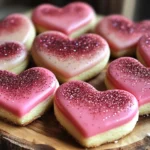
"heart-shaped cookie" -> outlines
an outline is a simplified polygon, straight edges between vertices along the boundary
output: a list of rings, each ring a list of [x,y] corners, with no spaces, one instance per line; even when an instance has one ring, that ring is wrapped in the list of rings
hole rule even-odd
[[[140,109],[140,114],[146,114],[150,113],[150,69],[143,66],[140,62],[133,58],[127,57],[124,57],[120,58],[111,62],[108,68],[106,75],[106,84],[108,88],[113,88],[122,89],[127,91],[133,94],[137,99],[139,103]]]
[[[28,50],[30,49],[33,41],[35,37],[35,30],[33,25],[29,18],[28,19],[25,15],[19,14],[12,14],[8,16],[5,19],[0,22],[0,41],[10,41],[14,40],[20,42],[25,45]]]
[[[0,117],[4,118],[16,124],[23,125],[27,124],[31,122],[42,115],[47,109],[50,105],[52,101],[53,96],[57,87],[58,87],[58,83],[53,73],[46,69],[38,67],[36,67],[25,71],[19,75],[16,75],[6,71],[1,71],[0,69]]]
[[[26,49],[23,44],[22,44],[18,42],[12,41],[14,42],[10,41],[12,42],[0,42],[0,70],[7,70],[11,72],[18,73],[22,72],[27,66],[28,64],[28,54]]]
[[[82,34],[86,32],[92,27],[95,22],[95,13],[93,9],[88,4],[81,2],[73,2],[75,3],[71,3],[62,8],[59,8],[49,4],[45,4],[39,5],[34,11],[33,9],[32,19],[39,32],[42,32],[48,30],[53,30],[62,32],[67,35],[71,37],[77,37]]]
[[[135,125],[138,118],[138,103],[135,97],[131,94],[125,91],[121,90],[110,90],[102,92],[97,90],[89,84],[82,81],[70,81],[72,82],[65,83],[59,87],[56,93],[54,102],[55,114],[57,119],[60,123],[69,132],[84,146],[89,147],[94,147],[107,142],[111,142],[118,139],[132,131]]]
[[[36,38],[33,44],[32,50],[31,50],[34,61],[40,66],[46,67],[47,68],[53,71],[60,80],[64,82],[65,81],[76,79],[81,80],[86,80],[96,75],[105,67],[107,63],[109,58],[110,52],[107,42],[102,38],[99,36],[95,34],[87,34],[82,36],[77,39],[73,40],[70,40],[66,35],[59,32],[49,31],[50,32],[45,32],[36,37]]]
[[[133,22],[125,17],[120,15],[111,15],[104,18],[104,19],[99,22],[96,28],[96,33],[100,34],[101,35],[106,39],[110,46],[111,50],[113,56],[118,57],[120,56],[132,54],[134,52],[135,52],[136,45],[138,41],[142,34],[142,27],[138,27],[138,31],[137,32],[137,27],[139,24],[137,25]]]
[[[139,60],[140,61],[145,65],[150,67],[150,34],[146,33],[148,34],[143,35],[139,41],[138,43],[137,50],[137,57]]]

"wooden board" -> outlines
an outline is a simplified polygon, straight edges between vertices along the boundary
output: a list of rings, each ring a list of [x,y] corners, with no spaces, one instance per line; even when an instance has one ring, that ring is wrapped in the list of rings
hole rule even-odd
[[[1,147],[3,143],[3,148],[0,148],[1,149],[6,149],[7,146],[8,150],[11,146],[11,150],[16,149],[21,149],[52,150],[56,149],[57,150],[81,150],[85,149],[76,142],[59,124],[56,119],[53,112],[53,108],[51,108],[44,116],[25,127],[20,127],[1,121],[0,122],[0,127]],[[119,140],[114,143],[111,143],[100,146],[96,148],[92,148],[92,150],[111,149],[115,149],[119,147],[124,147],[121,149],[138,149],[136,148],[140,146],[149,147],[150,149],[150,138],[146,137],[143,141],[143,138],[147,136],[146,135],[150,134],[150,116],[145,116],[147,117],[140,117],[140,118],[135,128],[132,133]],[[106,88],[104,82],[105,71],[103,71],[103,72],[93,79],[88,82],[93,85],[96,89],[101,90],[105,90]],[[136,142],[138,143],[133,143]]]

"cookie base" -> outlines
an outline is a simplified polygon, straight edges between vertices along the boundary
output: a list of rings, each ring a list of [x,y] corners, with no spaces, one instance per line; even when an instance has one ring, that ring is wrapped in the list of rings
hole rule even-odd
[[[31,48],[34,40],[36,36],[35,26],[34,28],[33,24],[31,24],[31,28],[30,31],[29,31],[26,39],[23,43],[27,49],[29,52]]]
[[[25,70],[27,67],[29,62],[29,58],[27,58],[17,66],[7,71],[9,71],[13,73],[18,74]]]
[[[24,126],[30,123],[36,119],[42,116],[48,109],[51,106],[52,102],[53,96],[48,97],[45,101],[44,101],[40,103],[26,114],[24,116],[20,117],[19,117],[12,113],[1,107],[0,108],[0,117],[4,119],[9,122],[12,122],[14,124]]]

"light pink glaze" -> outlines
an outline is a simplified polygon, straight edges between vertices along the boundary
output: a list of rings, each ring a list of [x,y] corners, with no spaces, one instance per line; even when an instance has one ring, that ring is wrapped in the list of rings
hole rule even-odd
[[[22,20],[23,22],[22,16],[21,18],[19,14],[14,14],[12,15],[11,15],[7,17],[3,20],[0,22],[0,35],[5,34],[5,32],[10,33],[11,32],[15,32],[13,31],[17,32],[19,26],[20,27],[23,23]]]
[[[131,93],[136,97],[139,102],[139,106],[144,105],[142,104],[150,103],[150,69],[143,66],[140,62],[133,58],[129,57],[122,57],[110,63],[110,64],[107,71],[107,77],[110,82],[114,87],[114,88],[121,89],[125,90]]]
[[[18,66],[21,63],[27,59],[28,54],[26,49],[23,44],[20,43],[15,41],[11,41],[6,42],[0,42],[0,69],[3,70],[9,70],[13,68]]]
[[[64,84],[59,87],[56,93],[55,98],[55,103],[58,108],[63,114],[77,129],[84,137],[90,137],[107,131],[125,124],[132,120],[138,112],[138,104],[136,99],[134,96],[127,92],[122,90],[111,90],[102,92],[94,90],[96,89],[87,83],[80,81],[73,81]]]
[[[115,52],[116,51],[127,50],[130,48],[131,48],[135,47],[138,41],[141,36],[142,33],[141,32],[137,32],[137,28],[136,24],[127,18],[123,16],[119,15],[111,15],[104,18],[104,19],[99,22],[96,28],[96,33],[100,34],[101,35],[107,40],[109,44],[112,49],[111,50]]]
[[[145,63],[146,65],[150,67],[150,34],[146,34],[142,36],[138,43],[138,45],[137,50],[140,55]]]
[[[12,14],[8,16],[5,19],[0,22],[0,41],[15,41],[13,40],[23,43],[24,45],[26,41],[27,43],[27,39],[31,36],[30,34],[32,29],[33,31],[33,26],[31,22],[25,15],[21,14]]]
[[[36,37],[36,38],[33,44],[32,51],[31,49],[33,58],[39,62],[39,63],[42,62],[43,63],[45,67],[50,69],[52,68],[56,70],[62,75],[67,77],[71,77],[77,75],[90,68],[98,63],[102,61],[106,58],[106,60],[109,56],[110,51],[107,42],[101,37],[95,34],[86,34],[74,40],[70,40],[66,35],[60,32],[48,31],[50,32],[45,32]]]
[[[52,5],[48,4],[44,4],[40,5],[36,8],[34,10],[32,15],[32,19],[35,24],[44,28],[48,30],[55,30],[60,31],[68,35],[79,28],[88,24],[95,16],[94,10],[88,4],[80,2],[73,2],[75,3],[71,3],[63,8],[58,8]]]
[[[144,34],[150,32],[150,20],[144,20],[135,24],[136,26],[136,31],[141,33]]]
[[[8,111],[19,117],[21,117],[28,113],[31,110],[40,103],[47,99],[50,96],[54,95],[54,93],[57,87],[57,81],[53,73],[46,69],[38,67],[36,67],[25,71],[19,75],[16,75],[6,71],[0,71],[0,106]]]

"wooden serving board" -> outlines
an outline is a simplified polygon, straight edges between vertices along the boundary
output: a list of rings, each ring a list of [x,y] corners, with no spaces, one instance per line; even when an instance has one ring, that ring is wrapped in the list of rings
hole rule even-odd
[[[0,143],[1,145],[0,150],[6,150],[6,148],[10,149],[11,150],[18,150],[22,149],[27,150],[31,149],[40,150],[83,150],[85,149],[76,142],[60,125],[57,121],[54,115],[53,108],[51,108],[46,114],[32,123],[27,126],[23,127],[19,127],[3,121],[0,121]],[[139,147],[139,150],[150,149],[150,138],[146,135],[150,134],[150,116],[145,116],[147,117],[140,117],[140,118],[135,128],[132,133],[117,141],[116,142],[103,145],[96,148],[92,148],[92,150],[113,149],[123,149],[121,150],[132,149],[137,150]],[[99,75],[88,82],[89,83],[93,85],[96,89],[101,90],[106,90],[106,88],[104,83],[105,71],[99,74]]]

